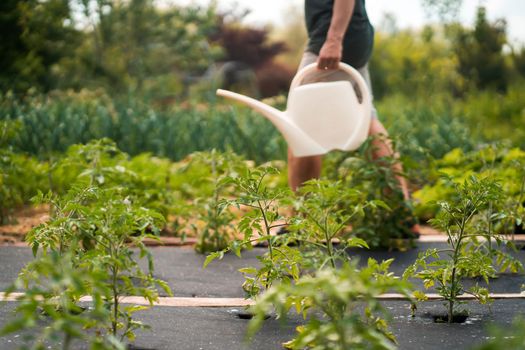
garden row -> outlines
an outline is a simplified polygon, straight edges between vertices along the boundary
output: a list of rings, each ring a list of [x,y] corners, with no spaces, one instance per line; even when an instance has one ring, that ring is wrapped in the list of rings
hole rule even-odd
[[[40,159],[48,159],[58,152],[65,152],[71,145],[88,142],[94,139],[111,138],[121,150],[133,156],[145,152],[175,160],[183,159],[192,152],[214,149],[223,151],[230,150],[258,163],[286,158],[286,145],[273,125],[260,116],[244,108],[234,108],[218,103],[214,98],[204,101],[163,101],[149,100],[141,96],[113,97],[101,91],[83,90],[79,92],[59,91],[45,95],[28,94],[22,98],[9,93],[0,95],[0,121],[16,121],[19,127],[18,134],[9,141],[14,149],[36,156]],[[471,92],[460,101],[444,93],[432,93],[430,97],[413,98],[413,96],[391,95],[376,103],[381,119],[398,144],[398,149],[412,167],[432,159],[439,159],[455,147],[469,152],[482,142],[502,139],[511,140],[515,146],[524,147],[524,137],[521,126],[523,122],[523,90],[520,84],[515,84],[503,96],[486,92]],[[281,109],[285,108],[286,98],[280,96],[264,102]]]
[[[304,186],[298,195],[289,191],[276,163],[257,166],[232,153],[214,151],[195,154],[179,163],[146,155],[131,158],[119,150],[112,141],[105,139],[71,147],[65,155],[44,163],[17,153],[7,146],[3,148],[2,203],[18,203],[40,189],[35,202],[49,204],[51,220],[32,230],[26,238],[35,255],[8,292],[23,289],[25,293],[17,307],[19,316],[4,328],[4,333],[30,328],[35,331],[37,345],[59,340],[64,348],[72,347],[78,337],[96,348],[123,348],[125,343],[133,341],[135,331],[144,326],[133,318],[133,313],[143,308],[119,303],[120,297],[126,295],[142,296],[153,303],[159,297],[158,287],[170,294],[167,284],[153,276],[153,259],[143,240],[156,237],[167,227],[178,235],[194,231],[199,237],[196,247],[199,252],[210,252],[205,265],[229,252],[240,255],[255,244],[267,246],[266,252],[259,257],[259,265],[242,268],[245,279],[243,287],[248,296],[257,300],[249,334],[256,331],[272,309],[282,318],[293,308],[306,316],[305,324],[287,345],[291,348],[347,349],[356,347],[386,349],[395,347],[384,310],[374,297],[385,292],[399,292],[414,303],[425,300],[424,291],[414,291],[409,282],[411,278],[422,279],[426,288],[435,286],[447,304],[447,323],[461,310],[460,294],[469,293],[482,303],[490,303],[489,290],[478,286],[463,287],[463,279],[477,276],[488,282],[500,272],[516,273],[522,270],[521,262],[508,253],[514,244],[505,237],[521,226],[524,215],[525,152],[491,145],[468,153],[454,151],[435,163],[431,174],[436,180],[416,193],[421,200],[415,210],[423,217],[433,217],[430,223],[448,235],[448,247],[442,250],[430,249],[424,253],[398,278],[389,271],[391,260],[379,262],[372,259],[359,268],[347,249],[354,247],[385,247],[406,236],[414,222],[410,206],[402,201],[391,165],[394,160],[371,161],[369,141],[357,154],[336,154],[327,161],[325,176]],[[83,310],[78,304],[81,296],[91,296],[92,306]],[[285,225],[289,233],[276,236],[271,232]],[[150,261],[145,271],[137,262],[144,258]],[[432,206],[425,199],[433,196],[436,201]],[[446,177],[437,177],[433,172],[445,173]],[[131,245],[139,249],[134,255]],[[365,312],[356,311],[364,305]]]

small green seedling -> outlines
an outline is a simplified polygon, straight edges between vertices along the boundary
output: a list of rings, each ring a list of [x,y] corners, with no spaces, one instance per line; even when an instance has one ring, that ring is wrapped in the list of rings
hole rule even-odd
[[[344,350],[349,349],[373,349],[390,350],[396,348],[395,338],[388,328],[386,311],[376,297],[380,294],[393,291],[403,293],[408,297],[409,293],[405,283],[388,271],[393,259],[379,263],[370,258],[367,266],[359,269],[355,262],[345,262],[339,270],[329,266],[320,270],[313,276],[302,276],[295,284],[283,283],[274,286],[260,296],[252,310],[256,315],[249,325],[248,337],[252,337],[260,328],[267,313],[275,310],[279,318],[285,322],[288,313],[292,309],[303,316],[306,323],[298,327],[296,338],[283,344],[286,349]]]
[[[463,287],[462,280],[470,276],[481,276],[487,284],[490,278],[495,274],[495,269],[492,263],[492,257],[485,254],[484,250],[479,248],[484,242],[480,242],[479,238],[485,236],[489,231],[478,231],[479,227],[472,224],[475,216],[487,209],[492,201],[496,201],[501,191],[497,183],[489,179],[478,179],[473,176],[461,184],[454,184],[455,190],[455,199],[438,203],[441,209],[436,218],[431,220],[431,224],[436,228],[446,233],[448,238],[448,247],[444,249],[429,249],[425,252],[420,254],[417,260],[404,272],[404,279],[414,276],[422,280],[425,288],[436,286],[438,292],[446,302],[447,310],[447,322],[452,322],[458,308],[462,303],[457,297],[465,292],[472,295],[481,303],[486,303],[490,301],[488,289],[475,286],[467,290]]]
[[[234,178],[246,168],[246,163],[242,158],[230,152],[226,152],[222,153],[215,150],[192,154],[191,161],[187,167],[200,167],[204,174],[194,181],[198,181],[194,186],[201,188],[200,193],[195,193],[196,197],[193,202],[191,214],[193,220],[203,223],[202,227],[195,224],[192,225],[198,239],[195,249],[202,254],[220,251],[226,248],[233,238],[234,224],[235,215],[227,207],[222,204],[222,199],[227,198],[231,196],[231,183],[225,179],[230,178]]]
[[[374,153],[378,143],[389,144],[395,146],[392,140],[381,137],[370,137],[359,150],[352,155],[342,154],[339,159],[332,164],[328,164],[329,169],[327,174],[329,178],[343,181],[346,186],[362,193],[363,201],[381,201],[385,206],[370,206],[363,208],[362,214],[353,221],[353,230],[356,236],[365,240],[372,249],[376,248],[397,249],[403,250],[409,248],[413,245],[413,238],[412,227],[417,223],[417,219],[412,212],[411,204],[405,201],[400,185],[400,180],[408,175],[401,172],[400,164],[401,160],[394,156],[384,156],[377,158]],[[349,207],[350,214],[353,207]]]
[[[16,333],[24,335],[25,345],[31,344],[31,349],[44,349],[49,348],[74,349],[79,341],[88,343],[95,349],[125,349],[124,344],[112,336],[88,330],[98,327],[100,323],[104,323],[111,318],[103,298],[110,293],[108,286],[103,282],[106,275],[100,271],[92,268],[86,264],[76,264],[72,252],[66,252],[60,255],[57,251],[44,254],[27,265],[12,286],[5,292],[8,297],[17,290],[24,289],[24,293],[17,297],[17,303],[15,309],[15,316],[6,323],[0,331],[0,335],[6,335]],[[81,307],[78,303],[79,298],[88,294],[92,296],[93,301],[88,308]]]
[[[249,297],[255,297],[262,291],[267,289],[276,281],[295,279],[299,277],[301,257],[298,251],[284,244],[276,244],[280,238],[273,235],[271,231],[283,225],[279,220],[286,220],[279,212],[280,206],[290,195],[290,191],[286,189],[269,187],[265,182],[271,175],[278,175],[278,170],[272,167],[263,166],[255,169],[247,169],[237,177],[230,177],[224,180],[228,183],[233,184],[238,194],[238,198],[231,200],[224,200],[221,205],[228,206],[234,206],[245,211],[238,224],[239,229],[243,235],[243,239],[233,241],[228,248],[220,252],[210,254],[205,261],[205,266],[215,259],[222,257],[225,252],[232,251],[240,257],[241,249],[252,249],[253,245],[260,244],[268,246],[264,255],[257,256],[261,266],[259,268],[251,267],[244,268],[240,270],[245,276],[244,289]]]
[[[299,198],[295,201],[296,214],[289,228],[293,234],[291,238],[301,244],[303,254],[310,263],[310,268],[319,269],[329,265],[335,269],[337,261],[345,261],[349,258],[345,249],[351,247],[368,247],[367,243],[363,240],[354,236],[347,227],[351,221],[363,213],[366,208],[384,206],[382,201],[373,201],[367,202],[359,191],[349,188],[340,181],[320,180],[310,180],[301,187]]]
[[[35,255],[35,260],[26,267],[20,277],[23,281],[29,296],[45,294],[43,298],[28,299],[33,307],[21,322],[33,326],[32,321],[37,317],[32,313],[37,307],[43,309],[54,318],[56,323],[65,322],[71,310],[75,310],[81,296],[86,295],[91,296],[94,303],[103,303],[108,312],[99,314],[96,321],[90,321],[91,313],[86,314],[87,320],[78,320],[79,325],[86,321],[90,329],[101,336],[93,341],[121,342],[134,340],[136,329],[147,327],[132,318],[134,312],[144,309],[142,306],[122,305],[119,300],[125,295],[135,295],[143,297],[151,303],[158,299],[158,285],[168,294],[172,294],[166,283],[153,277],[153,259],[143,242],[145,237],[154,238],[164,223],[164,219],[161,214],[143,207],[128,196],[127,189],[118,187],[111,188],[87,187],[80,184],[75,186],[62,198],[51,195],[40,198],[54,206],[53,216],[48,222],[33,229],[27,237]],[[48,260],[49,256],[62,260],[64,268],[69,267],[66,272],[76,276],[76,271],[84,271],[86,278],[80,285],[59,285],[48,291],[38,292],[42,280],[51,282],[59,274],[56,269],[47,271],[41,266],[49,266]],[[144,272],[139,265],[131,244],[138,249],[138,258],[148,260],[148,270]],[[55,301],[55,311],[49,310]],[[56,331],[66,331],[67,337],[69,330],[64,328]],[[84,317],[82,312],[78,317]]]

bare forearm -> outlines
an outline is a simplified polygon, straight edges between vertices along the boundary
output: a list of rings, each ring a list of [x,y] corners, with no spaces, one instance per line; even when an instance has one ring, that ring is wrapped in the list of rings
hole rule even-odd
[[[330,25],[325,42],[320,51],[318,61],[318,69],[337,69],[342,57],[343,48],[342,43],[353,13],[355,4],[355,0],[334,0],[334,5]]]
[[[334,0],[334,5],[329,30],[327,36],[327,41],[336,41],[342,43],[345,34],[351,19],[353,12],[355,4],[355,0]]]

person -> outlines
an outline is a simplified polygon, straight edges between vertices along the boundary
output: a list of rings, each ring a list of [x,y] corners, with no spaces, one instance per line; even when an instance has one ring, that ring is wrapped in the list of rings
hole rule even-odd
[[[317,62],[318,71],[303,80],[303,84],[319,81],[332,81],[345,79],[345,73],[338,70],[339,62],[345,62],[358,70],[372,91],[368,69],[368,62],[372,52],[374,36],[374,29],[369,20],[365,7],[365,0],[305,0],[305,18],[308,35],[308,43],[299,67],[300,69],[311,63]],[[288,149],[288,182],[292,190],[297,191],[300,186],[308,180],[320,177],[322,166],[322,156],[295,157]],[[388,138],[388,133],[378,118],[376,109],[372,108],[371,124],[369,130],[369,136],[378,136],[373,139],[372,144],[375,159],[390,156],[397,157]],[[406,179],[402,175],[397,176],[403,196],[406,201],[411,200]],[[397,162],[394,169],[398,174],[402,174],[402,166]],[[419,227],[416,223],[411,229],[414,234],[418,235]]]

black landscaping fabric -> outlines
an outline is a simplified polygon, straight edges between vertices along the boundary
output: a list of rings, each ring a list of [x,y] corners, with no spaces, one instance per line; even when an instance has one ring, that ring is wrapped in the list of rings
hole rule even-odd
[[[151,330],[138,331],[134,349],[181,350],[229,350],[244,349],[263,350],[282,349],[281,343],[294,337],[295,327],[301,324],[301,318],[295,314],[291,314],[285,324],[271,317],[251,342],[245,342],[245,333],[248,321],[240,319],[234,315],[234,308],[194,308],[155,307],[137,313],[136,318],[151,326]],[[438,324],[433,322],[430,315],[444,313],[445,309],[441,302],[427,302],[420,305],[415,318],[410,317],[408,303],[401,301],[382,302],[391,315],[390,329],[396,337],[400,350],[440,350],[445,349],[468,350],[488,339],[487,326],[494,325],[507,328],[515,317],[523,314],[525,307],[525,300],[496,300],[491,308],[470,302],[466,305],[470,311],[470,316],[464,324]],[[25,333],[15,333],[0,338],[0,350],[17,350],[24,342]],[[16,303],[0,303],[0,324],[4,324],[10,317]],[[75,344],[74,349],[86,349],[85,345]]]
[[[274,319],[267,320],[262,330],[251,343],[244,343],[247,321],[234,316],[235,308],[208,308],[154,307],[136,314],[137,318],[152,326],[152,331],[140,331],[134,345],[139,349],[282,349],[280,344],[292,337],[302,319],[293,313],[285,325]],[[411,318],[408,303],[403,301],[387,301],[381,302],[392,315],[390,325],[399,342],[399,349],[469,349],[474,344],[481,342],[487,338],[486,325],[494,323],[506,327],[516,315],[525,312],[525,300],[496,300],[490,308],[469,301],[470,316],[466,324],[435,324],[429,315],[442,313],[446,310],[442,302],[427,302],[420,305],[415,318]],[[222,260],[213,262],[205,269],[201,268],[206,257],[195,253],[191,248],[156,247],[151,249],[155,260],[155,275],[167,281],[173,289],[175,297],[244,297],[241,287],[244,278],[237,270],[242,267],[258,265],[256,256],[265,253],[263,247],[244,253],[242,260],[233,255],[226,255]],[[31,249],[22,247],[0,247],[0,289],[4,290],[11,283],[25,263],[32,259]],[[363,263],[370,257],[380,260],[394,258],[392,269],[398,275],[416,258],[418,253],[430,247],[443,247],[443,243],[420,243],[418,249],[401,252],[350,250],[349,255]],[[525,282],[525,275],[504,274],[491,281],[490,290],[496,293],[518,293]],[[18,349],[23,342],[23,334],[11,334],[0,339],[0,349]],[[0,303],[0,327],[8,321],[16,302]],[[525,263],[525,250],[516,254]]]
[[[243,275],[237,271],[243,267],[259,265],[256,256],[264,254],[266,248],[255,248],[251,251],[242,252],[242,260],[232,254],[226,254],[222,260],[217,260],[209,264],[207,268],[202,268],[206,256],[198,254],[190,247],[154,247],[150,249],[154,256],[155,266],[154,275],[168,282],[176,297],[237,297],[241,298],[245,296],[241,286],[243,282]],[[431,247],[441,248],[445,247],[445,243],[419,243],[418,248],[402,252],[398,251],[390,252],[386,251],[350,250],[348,255],[354,259],[359,259],[360,264],[366,264],[369,257],[377,260],[394,259],[391,269],[398,276],[416,259],[419,253]],[[22,247],[0,247],[0,265],[2,269],[0,275],[0,290],[5,290],[16,277],[20,269],[33,258],[30,248]],[[491,279],[489,288],[492,293],[521,293],[521,286],[525,284],[525,274],[501,274],[496,279]],[[469,279],[464,282],[467,287],[476,283],[482,286],[486,286],[483,280]],[[525,251],[522,250],[514,254],[525,264]],[[422,285],[421,281],[415,280],[413,285],[419,289]],[[144,260],[142,263],[145,269],[148,264]],[[428,292],[433,292],[432,288]]]

